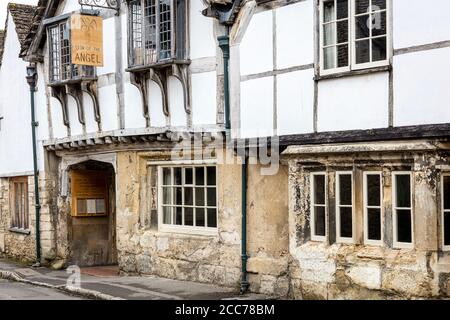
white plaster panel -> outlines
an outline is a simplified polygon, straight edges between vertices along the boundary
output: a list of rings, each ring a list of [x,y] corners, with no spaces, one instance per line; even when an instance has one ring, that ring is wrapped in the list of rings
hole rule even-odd
[[[379,128],[388,127],[389,76],[387,72],[336,79],[320,81],[319,84],[318,115],[318,132],[363,129]]]
[[[148,88],[149,86],[149,108],[151,127],[162,127],[166,126],[166,117],[163,110],[163,100],[161,90],[159,86],[153,81],[149,81]]]
[[[277,56],[277,68],[280,69],[294,66],[310,64],[314,62],[314,22],[313,24],[314,11],[313,0],[307,0],[282,7],[276,10]]]
[[[241,59],[240,63],[241,67],[241,75],[253,74],[273,70],[273,22],[272,11],[268,10],[261,13],[255,14],[251,20],[240,45],[240,55]]]
[[[180,81],[174,77],[169,77],[168,82],[168,94],[169,106],[171,125],[174,126],[187,126],[187,119],[185,110],[184,105],[184,100],[183,89],[182,85]]]
[[[97,75],[101,75],[115,72],[115,51],[116,53],[115,46],[115,25],[114,18],[111,18],[103,20],[103,47],[104,53],[103,57],[104,61],[104,67],[97,67]]]
[[[314,69],[309,70],[300,71],[279,75],[277,79],[277,127],[278,135],[309,133],[314,131],[313,124],[313,120],[314,114],[313,110],[314,94]]]
[[[273,132],[273,101],[274,97],[273,88],[273,77],[267,77],[258,79],[247,81],[241,83],[241,103],[240,107],[241,111],[241,138],[257,137],[272,136]]]
[[[60,7],[59,10],[61,10],[61,12],[60,14],[70,13],[75,11],[79,11],[80,10],[80,6],[78,2],[79,1],[68,0],[64,2],[64,7]]]
[[[143,114],[142,103],[139,90],[135,86],[128,82],[124,82],[124,98],[125,128],[129,129],[130,128],[146,128],[146,122],[145,118]]]
[[[450,40],[450,28],[447,26],[450,19],[450,1],[446,0],[435,0],[431,1],[415,0],[393,0],[393,29],[394,49],[402,48],[430,43],[447,40]]]
[[[191,59],[206,57],[216,56],[216,41],[214,37],[214,31],[213,27],[214,19],[206,18],[203,16],[201,12],[204,8],[203,1],[201,0],[191,0],[190,3],[190,55]]]
[[[394,57],[394,126],[401,126],[446,123],[450,123],[450,91],[449,89],[450,77],[448,70],[450,70],[450,48],[439,49],[402,55]]]
[[[101,126],[102,131],[109,131],[113,130],[118,129],[117,102],[116,88],[115,85],[111,85],[99,88],[99,102],[100,100],[99,106],[100,110],[101,122],[102,128]]]
[[[93,133],[98,131],[98,127],[97,123],[95,119],[95,114],[93,102],[91,98],[88,94],[84,93],[83,94],[83,100],[84,112],[86,128],[86,132],[89,133]]]
[[[192,105],[193,125],[216,124],[217,105],[217,77],[216,72],[207,72],[209,73],[193,74],[191,80],[192,90]]]
[[[67,106],[69,118],[71,136],[75,136],[82,135],[83,133],[83,127],[79,120],[78,109],[77,104],[74,98],[70,96],[68,96],[67,101]]]
[[[64,124],[64,120],[63,115],[62,108],[58,100],[54,98],[50,98],[50,107],[51,117],[52,121],[53,135],[55,139],[67,137],[67,128]]]

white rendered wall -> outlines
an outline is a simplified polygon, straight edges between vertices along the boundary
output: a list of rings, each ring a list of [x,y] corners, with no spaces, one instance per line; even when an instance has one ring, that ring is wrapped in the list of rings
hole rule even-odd
[[[31,130],[31,120],[29,87],[26,81],[26,63],[18,58],[20,46],[15,29],[15,25],[10,14],[8,14],[7,32],[4,47],[4,51],[0,73],[0,117],[5,118],[1,121],[0,140],[0,175],[17,174],[21,174],[28,173],[33,171],[32,139]]]
[[[394,126],[406,126],[418,124],[429,124],[450,123],[450,92],[449,88],[450,80],[450,48],[443,48],[429,51],[412,53],[402,55],[394,57]]]
[[[211,57],[216,56],[216,40],[214,36],[214,19],[205,17],[201,12],[204,8],[203,0],[191,0],[188,7],[190,7],[190,15],[189,19],[190,25],[190,58],[195,59],[205,57]]]
[[[318,110],[318,131],[322,132],[348,130],[362,129],[383,128],[388,127],[388,119],[389,83],[388,79],[389,75],[385,72],[360,76],[355,76],[339,79],[319,81]]]
[[[216,124],[217,104],[217,72],[209,72],[207,73],[193,74],[191,83],[192,87],[192,104],[193,124],[196,125]]]

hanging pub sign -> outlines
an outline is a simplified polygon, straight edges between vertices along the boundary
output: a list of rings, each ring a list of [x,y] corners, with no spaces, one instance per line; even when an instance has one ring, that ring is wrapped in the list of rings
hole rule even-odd
[[[99,67],[103,67],[103,21],[101,17],[77,14],[73,14],[71,17],[71,48],[72,64],[78,65],[82,65]]]

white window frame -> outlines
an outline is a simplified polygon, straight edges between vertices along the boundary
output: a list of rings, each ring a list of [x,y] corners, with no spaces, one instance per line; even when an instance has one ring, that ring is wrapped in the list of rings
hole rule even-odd
[[[314,172],[310,174],[310,215],[311,229],[310,227],[311,235],[311,241],[324,242],[327,240],[328,230],[328,194],[327,190],[328,182],[327,172]],[[315,189],[314,176],[325,176],[325,205],[316,205],[315,202],[315,198],[314,194]],[[320,206],[325,208],[325,236],[321,236],[315,235],[315,216],[314,209],[316,206]]]
[[[355,235],[355,195],[353,175],[353,171],[337,171],[336,174],[336,207],[336,241],[339,243],[351,244],[354,243]],[[340,211],[341,207],[352,208],[352,238],[344,237],[340,237]],[[352,193],[351,197],[352,199],[352,205],[340,205],[340,182],[339,177],[342,175],[350,175],[351,179],[351,183]]]
[[[359,70],[387,66],[391,64],[392,50],[392,33],[391,29],[392,19],[392,5],[391,0],[386,0],[386,60],[360,64],[356,64],[356,32],[354,26],[354,22],[356,14],[355,9],[355,0],[348,0],[349,10],[349,27],[349,50],[348,54],[349,65],[346,67],[338,67],[331,69],[324,69],[324,36],[324,30],[323,25],[324,21],[323,17],[324,9],[324,3],[331,0],[320,0],[319,7],[319,51],[320,75],[323,76],[339,73],[349,72],[355,70]],[[337,8],[336,4],[336,0],[335,0],[335,8]],[[336,17],[337,11],[335,11],[335,19]],[[368,10],[372,10],[370,6]],[[372,55],[371,50],[369,55]]]
[[[383,246],[384,240],[384,220],[383,197],[383,173],[380,171],[367,171],[363,173],[363,197],[364,219],[364,244],[366,245],[379,246]],[[380,206],[368,206],[368,202],[367,189],[368,186],[366,177],[370,175],[378,175],[380,178]],[[368,209],[379,209],[381,217],[380,216],[381,230],[381,240],[374,240],[368,239]]]
[[[409,249],[414,248],[414,224],[413,195],[413,191],[414,185],[413,187],[412,171],[396,171],[392,173],[392,206],[393,228],[393,244],[394,248],[401,249]],[[397,238],[397,210],[411,210],[411,243],[399,242]],[[397,201],[396,197],[397,193],[397,189],[396,176],[399,175],[408,175],[410,178],[410,200],[411,202],[410,207],[397,207]]]
[[[445,213],[450,213],[450,209],[445,209],[444,206],[444,179],[446,177],[450,177],[450,172],[446,172],[448,173],[443,173],[441,176],[441,213],[442,221],[441,225],[442,250],[445,251],[450,251],[450,245],[445,245],[445,223],[444,225],[445,219]]]
[[[196,235],[217,236],[218,234],[219,218],[218,220],[219,210],[218,185],[218,168],[216,162],[204,161],[195,161],[189,162],[178,161],[169,163],[165,162],[150,162],[147,164],[157,165],[158,175],[158,231],[161,232],[171,233],[188,234]],[[216,171],[216,215],[217,227],[201,227],[180,225],[164,224],[163,221],[163,168],[187,168],[191,168],[194,167],[215,167]],[[207,212],[205,215],[205,225],[207,225]],[[207,170],[205,170],[205,181],[207,181]],[[193,201],[195,208],[195,191]],[[207,200],[207,198],[205,194],[205,204]],[[195,213],[194,215],[194,225],[195,223]],[[201,187],[207,188],[207,185]],[[184,200],[184,191],[182,194]],[[195,185],[193,185],[193,189],[195,189]],[[172,199],[173,197],[173,190],[172,192]],[[172,175],[172,181],[173,179],[173,173]],[[183,212],[184,210],[184,204],[183,207]],[[184,213],[183,218],[184,220]]]

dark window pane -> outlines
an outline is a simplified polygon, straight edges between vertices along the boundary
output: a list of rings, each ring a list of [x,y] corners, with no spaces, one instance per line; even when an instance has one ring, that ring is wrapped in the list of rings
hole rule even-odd
[[[444,212],[444,245],[448,246],[449,244],[450,246],[450,212],[446,212],[445,214]]]
[[[411,207],[411,180],[409,175],[397,175],[395,176],[396,182],[396,206],[400,208],[407,208]]]
[[[314,204],[325,204],[325,176],[323,175],[314,175]]]
[[[339,198],[339,204],[344,205],[352,205],[352,177],[353,176],[345,174],[347,175],[339,175],[339,189],[340,193]]]
[[[369,29],[370,23],[370,15],[362,15],[364,16],[359,16],[355,18],[355,31],[356,39],[361,39],[370,37],[370,33]]]
[[[386,12],[378,12],[380,13],[376,13],[372,14],[372,36],[377,36],[386,35],[387,31],[386,18]]]
[[[325,230],[325,207],[314,207],[315,221],[315,233],[313,233],[317,236],[324,236],[326,235]]]
[[[216,209],[207,209],[207,221],[208,227],[214,228],[217,227],[217,213]]]
[[[184,205],[193,205],[193,188],[191,187],[185,187],[184,190]]]
[[[181,185],[182,183],[182,169],[180,168],[174,168],[174,185]]]
[[[193,168],[185,168],[185,184],[193,184]]]
[[[347,45],[342,45],[338,46],[338,54],[337,58],[338,62],[338,67],[347,67],[349,64],[349,54],[348,45],[346,44]]]
[[[450,210],[450,176],[445,176],[443,179],[444,186],[443,190],[444,194],[443,193],[444,201],[444,209],[449,210]]]
[[[367,198],[368,202],[367,205],[370,206],[379,206],[381,205],[380,192],[380,175],[367,175]]]
[[[369,240],[377,240],[377,241],[381,240],[381,213],[380,209],[368,209],[367,213],[367,217],[368,221],[367,220],[368,230],[368,236],[367,236]]]
[[[409,210],[397,210],[397,240],[398,242],[407,243],[411,243],[412,241],[412,234],[411,215],[411,211]]]
[[[174,208],[175,210],[175,224],[178,225],[182,225],[182,207],[178,207]]]
[[[205,185],[205,177],[204,168],[202,167],[196,167],[195,170],[195,184],[198,185]]]
[[[348,24],[348,20],[344,20],[344,21],[337,22],[337,43],[344,43],[348,42],[348,41],[349,35],[348,37],[349,31]]]
[[[185,225],[189,226],[193,226],[194,225],[193,208],[189,208],[187,206],[184,210],[185,216]]]
[[[214,167],[207,167],[207,184],[210,186],[215,186],[216,184],[216,168]]]
[[[381,38],[377,38],[372,40],[372,61],[382,61],[386,60],[387,56],[386,40],[385,36]]]
[[[346,238],[352,238],[352,208],[343,207],[345,208],[340,208],[340,236]]]
[[[359,14],[368,12],[369,8],[369,0],[355,0],[355,10],[356,14]]]
[[[386,9],[386,0],[372,0],[372,11],[375,11],[382,10]]]
[[[343,19],[348,17],[348,0],[337,0],[337,19]]]
[[[370,62],[370,51],[369,53],[370,48],[369,41],[371,40],[364,40],[362,41],[357,41],[356,44],[356,63],[360,64],[362,63],[366,63]]]
[[[207,191],[207,205],[210,206],[216,206],[216,188],[208,188]]]
[[[323,21],[326,22],[334,21],[335,19],[335,11],[334,0],[330,1],[328,1],[324,2],[324,10]]]
[[[205,204],[205,199],[204,201],[205,195],[205,189],[203,188],[195,188],[195,198],[196,196],[195,205],[198,206],[204,206]]]
[[[196,211],[196,226],[199,226],[204,227],[205,225],[205,209],[201,208],[197,208]]]
[[[176,187],[178,188],[175,188],[174,200],[174,204],[178,205],[182,205],[182,188],[180,187]]]
[[[171,168],[163,168],[163,184],[166,185],[170,185],[172,184],[171,179]]]

